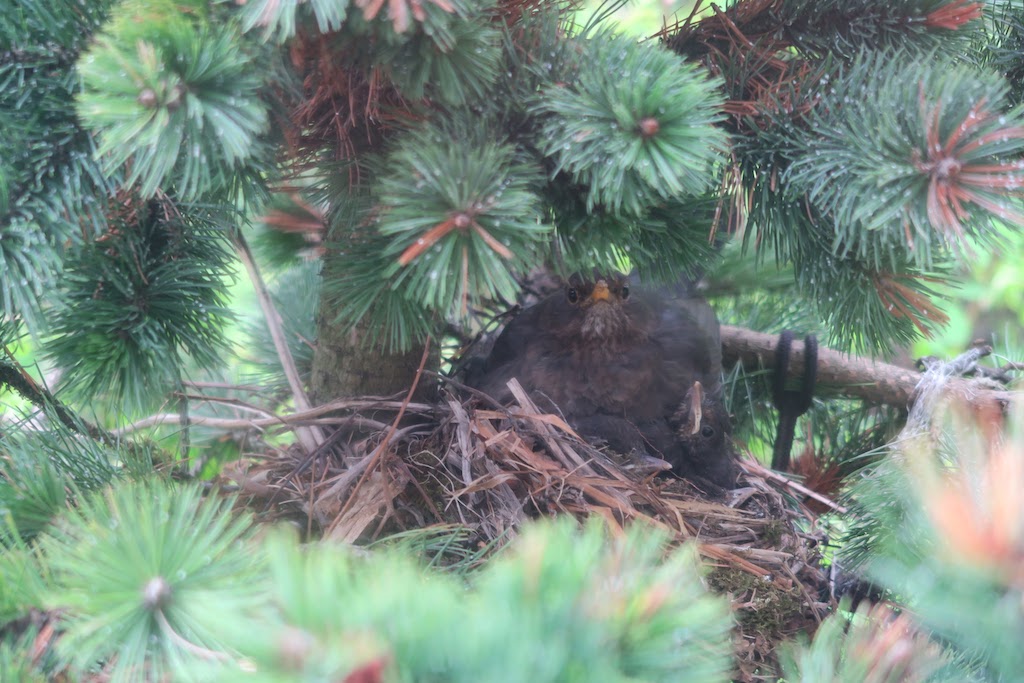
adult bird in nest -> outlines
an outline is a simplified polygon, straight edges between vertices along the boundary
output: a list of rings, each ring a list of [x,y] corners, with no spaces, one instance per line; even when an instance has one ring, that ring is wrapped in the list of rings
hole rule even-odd
[[[721,350],[717,317],[707,302],[689,292],[632,287],[625,276],[597,276],[587,279],[573,275],[564,289],[520,313],[502,330],[485,362],[466,381],[504,403],[512,399],[506,384],[514,376],[536,400],[553,402],[576,431],[589,440],[607,443],[613,450],[633,458],[651,456],[667,461],[675,472],[696,482],[729,488],[735,485],[736,468],[727,437],[729,420],[720,399]]]

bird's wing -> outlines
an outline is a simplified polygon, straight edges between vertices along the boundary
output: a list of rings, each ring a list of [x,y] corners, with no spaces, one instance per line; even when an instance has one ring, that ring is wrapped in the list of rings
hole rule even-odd
[[[695,381],[700,381],[708,393],[715,394],[720,386],[722,366],[722,358],[719,323],[714,311],[705,300],[695,297],[668,300],[662,311],[656,336],[664,349],[666,362],[679,364],[684,375],[685,386],[679,388],[681,395]]]
[[[533,387],[535,374],[541,371],[540,362],[547,356],[552,343],[549,319],[558,313],[550,309],[557,307],[550,298],[524,310],[507,323],[495,341],[489,355],[473,377],[467,377],[467,383],[485,392],[500,402],[507,402],[511,397],[506,385],[509,379],[516,377],[527,387]]]
[[[537,343],[537,339],[540,328],[538,322],[542,315],[545,301],[523,310],[507,323],[495,341],[488,357],[484,370],[487,372],[521,358],[528,347]]]

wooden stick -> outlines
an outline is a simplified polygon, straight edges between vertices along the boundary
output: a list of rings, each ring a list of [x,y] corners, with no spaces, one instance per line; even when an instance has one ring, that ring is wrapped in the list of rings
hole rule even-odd
[[[847,508],[783,475],[767,468],[752,459],[745,459],[740,462],[742,467],[755,475],[774,482],[793,491],[798,494],[811,498],[836,511],[843,514],[848,512]]]
[[[312,408],[285,337],[282,319],[275,306],[246,241],[239,228],[233,233],[233,241],[240,259],[245,267],[253,285],[273,342],[291,391],[296,408],[300,411],[306,411]],[[296,426],[295,431],[297,440],[306,453],[313,453],[325,440],[325,435],[318,425]]]
[[[887,404],[903,408],[911,404],[918,385],[923,375],[917,371],[836,351],[819,346],[818,357],[818,393],[861,398],[876,404]],[[762,333],[743,328],[723,325],[721,329],[724,365],[727,369],[739,361],[746,368],[752,370],[772,368],[778,335]],[[956,377],[950,377],[946,388],[961,395],[972,405],[981,405],[996,401],[1005,406],[1018,396],[1019,392],[992,389],[982,382]],[[804,342],[794,340],[791,353],[791,367],[799,371],[803,366]]]
[[[400,409],[404,406],[419,413],[429,413],[435,408],[428,404],[394,401],[387,398],[355,398],[334,401],[306,410],[284,415],[253,419],[247,418],[218,418],[199,415],[190,415],[190,424],[226,430],[272,427],[303,423],[334,424],[351,418],[331,418],[317,419],[324,415],[337,411],[351,409]],[[168,424],[180,424],[181,416],[176,413],[158,413],[111,432],[111,434],[119,438],[138,430]]]

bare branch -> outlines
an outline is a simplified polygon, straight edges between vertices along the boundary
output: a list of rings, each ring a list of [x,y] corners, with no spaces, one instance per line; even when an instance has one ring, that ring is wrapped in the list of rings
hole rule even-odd
[[[886,404],[904,408],[910,405],[922,376],[917,371],[820,347],[818,354],[818,393],[826,395],[839,395],[864,399],[876,404]],[[777,336],[732,326],[721,326],[724,364],[729,367],[739,361],[748,369],[772,368]],[[1019,392],[990,389],[990,385],[978,381],[953,377],[948,380],[947,389],[962,395],[971,405],[981,405],[995,401],[1005,406],[1018,396]],[[798,371],[803,367],[804,347],[802,341],[793,341],[790,366]]]
[[[260,274],[247,243],[239,230],[234,232],[234,240],[238,254],[246,269],[253,284],[277,353],[291,390],[296,408],[300,411],[309,410],[311,406],[301,381],[293,358],[286,341],[281,318],[274,305],[268,289]],[[311,454],[326,439],[322,431],[318,426],[304,426],[295,428],[296,436],[304,451]]]

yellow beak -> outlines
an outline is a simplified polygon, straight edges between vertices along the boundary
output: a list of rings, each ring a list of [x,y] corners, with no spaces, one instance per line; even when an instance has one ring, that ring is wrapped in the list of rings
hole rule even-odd
[[[690,434],[695,435],[700,431],[702,418],[702,413],[703,391],[701,383],[695,380],[690,396],[691,402],[690,409],[690,413],[692,425]]]
[[[609,301],[611,294],[607,282],[603,279],[599,279],[595,284],[589,298],[592,302],[603,301]]]

